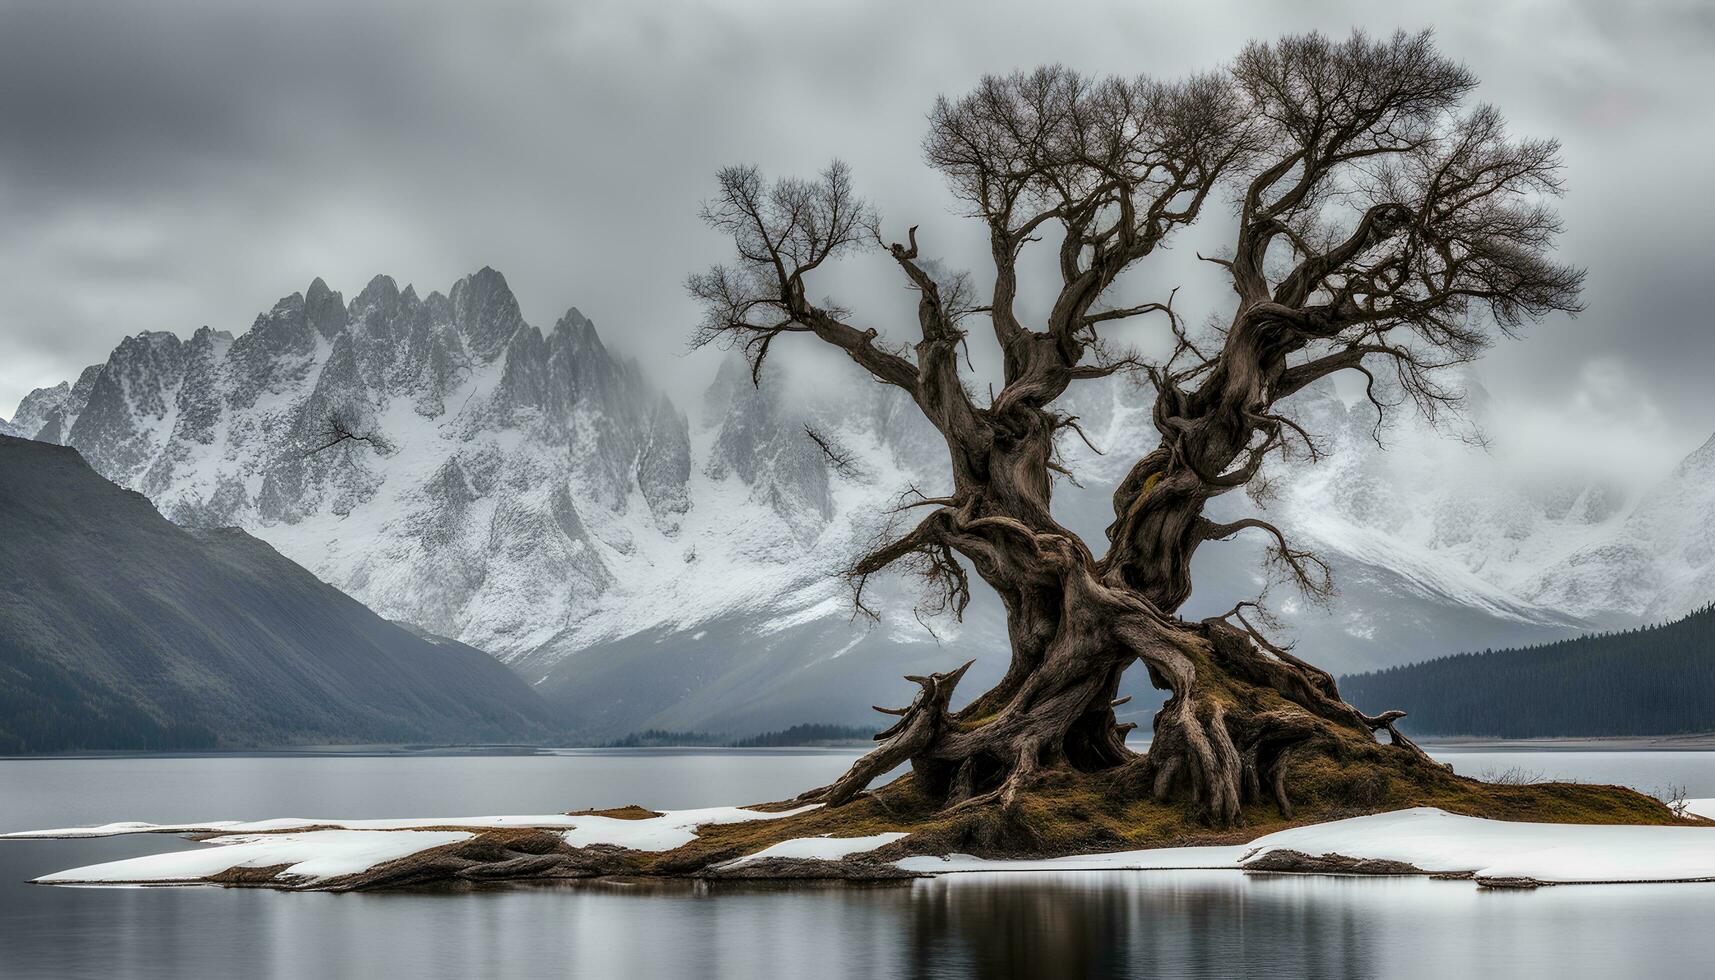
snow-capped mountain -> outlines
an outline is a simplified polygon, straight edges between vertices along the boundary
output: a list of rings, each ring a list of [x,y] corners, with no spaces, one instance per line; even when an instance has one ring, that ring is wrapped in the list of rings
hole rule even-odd
[[[90,393],[103,365],[92,365],[84,370],[75,383],[62,382],[52,387],[34,390],[23,398],[8,426],[12,435],[55,443],[63,442],[89,398]]]
[[[1274,475],[1281,497],[1269,507],[1298,534],[1341,560],[1390,568],[1431,592],[1497,616],[1549,622],[1596,618],[1626,610],[1546,601],[1530,582],[1545,569],[1577,549],[1612,532],[1632,501],[1604,471],[1512,466],[1504,449],[1488,452],[1403,413],[1385,432],[1376,432],[1374,410],[1366,401],[1348,407],[1326,383],[1295,397],[1290,409],[1328,455],[1312,464],[1302,453],[1277,465]],[[1480,425],[1487,401],[1486,393],[1471,380],[1469,413]]]
[[[1679,618],[1715,599],[1715,438],[1691,454],[1654,485],[1630,486],[1599,455],[1550,463],[1518,460],[1517,447],[1478,448],[1409,417],[1383,434],[1389,451],[1378,450],[1373,437],[1374,410],[1362,401],[1348,407],[1328,386],[1301,394],[1292,410],[1310,431],[1323,436],[1328,457],[1311,466],[1301,459],[1279,466],[1281,498],[1269,506],[1278,521],[1332,557],[1337,572],[1356,571],[1340,584],[1350,595],[1353,577],[1390,576],[1418,595],[1441,597],[1462,612],[1478,611],[1500,622],[1553,631],[1624,627]],[[1480,385],[1468,379],[1468,417],[1480,427],[1497,411]],[[1336,601],[1336,617],[1374,608],[1374,597],[1360,592],[1361,602]],[[1457,648],[1520,643],[1494,637],[1460,643]],[[1424,633],[1444,632],[1444,622],[1429,622]],[[1353,621],[1360,633],[1378,624]],[[1377,665],[1403,659],[1374,656]],[[1527,631],[1522,640],[1541,640]]]
[[[875,531],[872,502],[910,474],[897,464],[923,437],[883,397],[844,395],[801,413],[787,408],[783,387],[754,388],[740,365],[728,366],[704,396],[710,424],[696,426],[631,363],[610,355],[591,322],[572,309],[545,333],[525,323],[502,275],[488,268],[426,297],[379,276],[348,304],[321,281],[280,301],[239,336],[203,327],[186,340],[160,331],[129,337],[77,382],[31,393],[15,419],[26,436],[75,446],[103,476],[148,495],[168,518],[189,526],[241,526],[382,614],[485,648],[540,686],[573,653],[653,632],[687,645],[712,622],[737,624],[725,643],[742,653],[812,622],[840,636],[831,646],[790,644],[797,665],[893,635],[856,626],[836,571]],[[864,478],[835,477],[802,428],[811,416],[827,419],[863,460]],[[372,442],[348,441],[314,454],[335,415]],[[899,642],[930,654],[936,639],[924,633]],[[659,672],[648,679],[683,695],[684,687]],[[784,706],[779,717],[795,722],[818,716]],[[618,727],[648,719],[625,711]]]
[[[688,516],[692,470],[688,421],[628,363],[610,356],[590,321],[571,309],[546,334],[524,322],[503,276],[488,268],[426,297],[378,276],[348,305],[321,281],[281,300],[239,337],[203,327],[187,340],[162,332],[127,337],[99,369],[84,374],[84,404],[64,385],[28,397],[19,418],[47,420],[35,437],[51,439],[57,419],[66,437],[104,475],[143,492],[176,522],[198,526],[242,525],[386,615],[465,638],[507,660],[573,648],[612,619],[606,604],[649,566],[686,563],[681,526]],[[314,454],[328,419],[337,414],[376,443],[351,442]],[[801,500],[779,499],[795,518]]]
[[[748,732],[810,720],[852,721],[902,693],[897,675],[979,658],[971,690],[1004,668],[1005,626],[999,607],[982,589],[964,625],[917,623],[907,582],[875,583],[882,624],[859,622],[837,571],[879,534],[904,486],[944,489],[944,448],[906,401],[881,385],[831,384],[773,369],[759,390],[735,358],[697,398],[672,401],[633,364],[611,355],[588,319],[571,309],[546,333],[526,323],[502,275],[487,268],[427,297],[379,276],[348,304],[319,280],[280,301],[239,336],[204,328],[185,340],[165,332],[134,335],[76,381],[31,393],[11,422],[24,436],[76,446],[102,475],[148,495],[168,518],[192,526],[239,525],[379,612],[491,651],[594,734],[653,727]],[[1640,504],[1592,474],[1518,475],[1469,462],[1469,446],[1412,428],[1388,433],[1393,452],[1375,449],[1368,405],[1349,406],[1328,386],[1302,393],[1291,410],[1329,453],[1318,465],[1285,461],[1271,518],[1330,557],[1343,594],[1325,611],[1277,591],[1272,599],[1308,657],[1340,672],[1466,649],[1540,641],[1584,628],[1682,612],[1715,594],[1711,536],[1715,531],[1715,449],[1707,447]],[[1111,487],[1153,440],[1144,398],[1121,382],[1078,388],[1067,406],[1099,453],[1072,435],[1062,448],[1084,486],[1060,485],[1054,507],[1066,524],[1097,541],[1111,518]],[[1200,550],[1190,615],[1212,615],[1259,591],[1261,541]],[[856,464],[837,473],[803,431],[807,422],[835,440]],[[313,455],[335,414],[371,442],[347,441]],[[1219,502],[1234,513],[1254,506],[1235,493]]]
[[[1666,479],[1650,490],[1622,520],[1610,522],[1604,534],[1593,537],[1528,580],[1524,591],[1533,601],[1590,616],[1613,612],[1653,623],[1676,618],[1715,599],[1715,437],[1685,458]]]

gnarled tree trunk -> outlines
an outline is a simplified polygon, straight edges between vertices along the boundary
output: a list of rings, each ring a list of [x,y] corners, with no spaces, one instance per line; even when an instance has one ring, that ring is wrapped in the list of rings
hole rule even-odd
[[[1041,769],[1068,766],[1088,772],[1132,765],[1137,792],[1159,800],[1184,799],[1214,826],[1236,825],[1247,803],[1270,799],[1284,816],[1292,812],[1287,762],[1298,752],[1337,751],[1385,730],[1407,765],[1436,765],[1392,725],[1402,712],[1368,716],[1342,701],[1331,676],[1269,642],[1237,610],[1223,618],[1189,623],[1173,615],[1190,594],[1190,558],[1200,543],[1253,528],[1273,536],[1275,560],[1306,589],[1323,588],[1326,569],[1313,555],[1291,549],[1279,530],[1258,518],[1218,525],[1201,515],[1207,500],[1251,480],[1283,428],[1264,408],[1295,382],[1286,375],[1286,355],[1305,341],[1267,307],[1241,311],[1209,379],[1189,397],[1175,391],[1159,395],[1154,412],[1165,446],[1141,459],[1116,492],[1108,554],[1101,560],[1050,515],[1053,412],[1022,399],[964,417],[944,429],[955,456],[955,492],[915,531],[857,568],[864,575],[908,552],[941,547],[967,557],[980,576],[1002,596],[1008,610],[1012,660],[1002,681],[958,713],[948,710],[950,688],[964,672],[935,676],[878,748],[837,783],[804,796],[837,805],[852,799],[873,778],[904,761],[952,806],[980,797],[1006,805]],[[1153,684],[1171,695],[1155,719],[1153,744],[1142,759],[1127,749],[1112,704],[1122,672],[1136,661],[1144,665]],[[1044,367],[1036,395],[1056,395],[1065,378]],[[941,575],[960,575],[950,554],[942,553]]]
[[[950,807],[978,799],[1008,806],[1040,770],[1061,766],[1094,772],[1127,765],[1135,771],[1134,791],[1158,800],[1184,800],[1217,827],[1240,823],[1246,803],[1271,800],[1285,817],[1292,814],[1287,762],[1294,752],[1331,751],[1386,730],[1408,764],[1436,765],[1392,727],[1400,712],[1369,717],[1341,700],[1330,676],[1223,618],[1191,623],[1164,615],[1135,589],[1097,578],[1098,567],[1071,538],[1029,532],[1010,520],[1002,551],[1010,568],[1028,568],[1061,585],[1058,604],[1013,610],[1014,636],[1048,639],[1015,648],[1012,668],[998,685],[956,713],[948,709],[953,687],[969,667],[916,679],[924,691],[907,709],[883,709],[903,717],[877,737],[882,744],[836,782],[800,798],[838,806],[854,798],[874,779],[908,760],[919,778]],[[1139,660],[1169,698],[1155,719],[1153,743],[1146,755],[1135,755],[1123,745],[1128,725],[1118,725],[1113,709],[1120,673]]]

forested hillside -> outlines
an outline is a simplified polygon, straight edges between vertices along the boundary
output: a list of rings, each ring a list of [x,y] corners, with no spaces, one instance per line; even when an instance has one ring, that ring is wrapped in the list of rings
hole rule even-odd
[[[1715,606],[1705,606],[1679,621],[1621,632],[1597,634],[1526,648],[1466,653],[1340,679],[1340,689],[1352,703],[1368,711],[1402,707],[1410,713],[1401,726],[1416,734],[1513,737],[1660,735],[1715,730]]]

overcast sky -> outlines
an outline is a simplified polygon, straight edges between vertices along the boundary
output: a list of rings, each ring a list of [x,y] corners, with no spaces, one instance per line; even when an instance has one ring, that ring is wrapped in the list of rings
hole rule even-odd
[[[1704,294],[1715,268],[1715,205],[1706,180],[1715,143],[1715,7],[1699,0],[1535,2],[1305,3],[780,2],[340,3],[0,2],[0,415],[31,388],[71,377],[137,330],[245,329],[258,312],[320,275],[349,298],[379,271],[427,292],[487,264],[504,271],[532,322],[547,327],[571,304],[592,318],[613,347],[643,356],[663,384],[699,384],[714,359],[679,353],[697,312],[681,290],[685,275],[725,255],[694,215],[720,165],[753,161],[776,173],[811,173],[833,156],[847,160],[894,235],[921,223],[926,251],[965,259],[979,242],[919,155],[925,113],[938,93],[960,94],[982,75],[1056,60],[1093,73],[1176,75],[1221,64],[1248,39],[1298,31],[1435,27],[1443,50],[1470,65],[1519,133],[1561,138],[1567,165],[1565,258],[1589,268],[1585,315],[1549,321],[1490,355],[1484,374],[1519,435],[1588,453],[1623,452],[1654,462],[1678,457],[1715,432],[1715,336]],[[891,271],[839,270],[843,301],[881,320],[901,309]],[[1151,276],[1210,303],[1222,298],[1214,267],[1186,262]],[[1224,213],[1195,231],[1220,241]]]

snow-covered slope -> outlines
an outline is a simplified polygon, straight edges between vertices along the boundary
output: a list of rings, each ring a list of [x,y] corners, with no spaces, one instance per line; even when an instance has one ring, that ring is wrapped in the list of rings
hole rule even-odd
[[[633,366],[608,356],[588,319],[570,310],[547,335],[524,323],[500,273],[486,269],[426,298],[378,276],[348,306],[320,281],[282,300],[240,337],[204,328],[185,341],[164,332],[128,337],[94,376],[84,405],[31,396],[71,423],[65,439],[109,478],[145,493],[172,519],[186,525],[241,525],[384,614],[465,639],[508,659],[563,641],[616,581],[616,569],[672,536],[687,509],[688,435],[685,418],[646,384]],[[329,417],[337,413],[386,444],[349,443],[310,456]]]
[[[569,652],[585,633],[626,628],[601,601],[654,565],[686,565],[681,529],[689,511],[690,435],[686,418],[630,365],[609,355],[590,322],[572,309],[546,334],[525,323],[502,276],[486,269],[426,298],[378,276],[348,306],[319,280],[275,305],[239,337],[203,328],[186,341],[162,332],[127,338],[98,371],[84,373],[85,402],[66,385],[32,394],[18,412],[21,421],[43,420],[34,437],[73,444],[106,476],[145,493],[173,520],[197,526],[240,524],[384,614],[464,638],[510,661],[545,650]],[[310,456],[334,413],[381,441],[376,445],[353,442]]]
[[[762,665],[787,674],[860,645],[892,645],[909,671],[950,657],[929,634],[893,621],[874,631],[851,622],[849,598],[834,577],[841,564],[876,532],[873,503],[913,476],[902,455],[922,448],[923,433],[877,393],[839,394],[798,411],[782,387],[753,388],[741,367],[728,366],[704,397],[708,424],[696,425],[629,362],[609,354],[590,321],[572,309],[546,334],[525,323],[502,275],[487,268],[427,297],[378,276],[348,305],[321,281],[280,301],[239,336],[203,327],[186,340],[165,332],[131,336],[77,382],[31,393],[16,414],[28,436],[73,445],[105,476],[148,495],[166,516],[185,525],[243,527],[379,612],[486,649],[538,684],[579,651],[663,636],[674,657],[641,680],[651,691],[636,702],[670,709],[689,692],[671,668],[700,657],[697,645],[712,629],[725,637],[703,665],[746,661],[733,685]],[[861,476],[835,476],[802,429],[811,418],[834,430],[860,459]],[[605,706],[604,731],[650,723],[657,708],[635,710],[577,682],[590,666],[620,666],[614,658],[570,672],[577,695]],[[832,699],[797,687],[763,716],[795,722],[822,717]],[[311,455],[336,413],[376,443],[348,442]],[[678,713],[686,726],[704,726],[717,714],[741,731],[756,727],[705,698],[706,713]],[[790,636],[772,659],[759,651]]]
[[[49,442],[62,443],[88,399],[95,380],[101,372],[103,365],[92,365],[84,370],[75,384],[62,382],[52,387],[34,390],[23,398],[9,424],[12,431],[7,434]]]
[[[1686,457],[1666,479],[1646,494],[1627,516],[1528,580],[1524,590],[1534,601],[1590,616],[1612,611],[1652,621],[1672,619],[1715,599],[1715,437]]]
[[[1371,409],[1346,406],[1326,387],[1301,396],[1297,411],[1315,433],[1329,433],[1330,457],[1314,466],[1288,463],[1276,512],[1285,522],[1336,557],[1336,564],[1358,562],[1402,576],[1426,591],[1502,618],[1553,625],[1619,627],[1678,618],[1715,599],[1715,439],[1711,439],[1653,485],[1629,486],[1599,454],[1557,463],[1519,462],[1518,446],[1499,445],[1485,451],[1412,422],[1385,434],[1390,451],[1376,450],[1369,435]],[[1472,382],[1471,412],[1480,425],[1491,412],[1486,392]]]
[[[1572,609],[1553,603],[1537,602],[1526,585],[1532,577],[1567,554],[1608,533],[1624,514],[1626,495],[1599,470],[1546,472],[1538,467],[1514,466],[1504,448],[1491,454],[1410,418],[1382,434],[1389,449],[1376,446],[1373,409],[1365,403],[1348,408],[1326,384],[1297,397],[1292,409],[1313,435],[1320,436],[1328,457],[1311,466],[1302,456],[1281,466],[1279,511],[1299,532],[1340,557],[1389,568],[1458,603],[1503,617],[1539,619],[1557,614],[1587,616],[1610,611],[1597,608]],[[1473,412],[1480,415],[1485,400],[1477,389]]]

